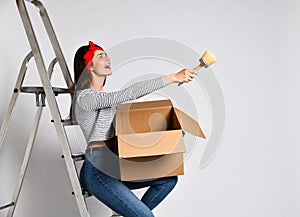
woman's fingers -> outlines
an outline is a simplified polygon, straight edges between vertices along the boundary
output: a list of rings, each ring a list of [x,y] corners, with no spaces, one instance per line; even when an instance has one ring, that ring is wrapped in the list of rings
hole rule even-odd
[[[187,71],[191,73],[192,74],[198,75],[197,74],[199,73],[195,70],[191,69],[187,69]]]
[[[188,83],[188,82],[193,80],[193,78],[195,78],[197,74],[197,71],[188,69],[186,69],[186,74],[185,75],[186,79],[185,82]]]
[[[189,76],[193,78],[197,77],[196,76],[196,74],[190,74]]]
[[[180,82],[179,86],[183,83],[187,83],[193,80],[196,76],[198,72],[196,70],[190,69],[182,69],[181,71],[177,73],[178,79],[179,84]]]

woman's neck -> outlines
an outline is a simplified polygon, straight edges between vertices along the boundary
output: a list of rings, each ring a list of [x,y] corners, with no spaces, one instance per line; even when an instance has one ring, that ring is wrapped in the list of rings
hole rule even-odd
[[[103,83],[104,85],[105,76],[98,77],[94,76],[90,85],[90,89],[92,89],[96,91],[103,91],[104,86]]]

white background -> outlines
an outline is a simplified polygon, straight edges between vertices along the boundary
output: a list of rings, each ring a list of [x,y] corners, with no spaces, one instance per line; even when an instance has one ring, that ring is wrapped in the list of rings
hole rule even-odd
[[[299,63],[300,33],[299,27],[300,13],[300,2],[295,0],[283,1],[264,0],[260,1],[217,0],[209,1],[168,1],[135,1],[100,1],[93,0],[77,1],[65,0],[55,1],[45,0],[44,3],[50,16],[71,71],[74,52],[81,45],[92,39],[105,48],[130,39],[148,36],[163,37],[181,42],[200,52],[208,48],[218,57],[218,61],[213,67],[223,91],[226,105],[226,129],[220,149],[211,163],[203,169],[198,169],[201,153],[201,148],[195,150],[186,165],[186,174],[180,180],[174,191],[154,210],[155,216],[196,216],[217,217],[221,216],[242,217],[300,217],[300,191],[299,187],[300,179],[299,117],[300,106],[299,99]],[[44,113],[27,174],[15,214],[16,217],[49,217],[58,216],[69,217],[79,216],[75,201],[71,194],[71,189],[64,162],[60,157],[61,152],[47,106]],[[22,60],[29,51],[29,45],[14,1],[2,0],[0,4],[0,27],[1,31],[0,50],[0,122],[3,121]],[[0,151],[0,206],[10,202],[16,181],[25,146],[35,114],[34,97],[25,95],[19,98],[4,145]],[[94,198],[89,198],[88,205],[92,216],[109,216],[109,209]],[[25,79],[26,84],[38,84],[39,80],[33,66],[29,66],[32,70]],[[48,63],[53,54],[47,50],[47,40],[41,35],[41,42]],[[174,66],[159,64],[167,72],[174,72]],[[111,87],[117,88],[117,74],[111,77]],[[62,78],[53,79],[62,85]],[[0,216],[6,216],[6,211],[0,211]],[[68,97],[62,97],[62,101],[68,102]],[[37,12],[31,5],[30,12]],[[137,70],[148,72],[144,67]],[[63,107],[67,111],[68,103]]]

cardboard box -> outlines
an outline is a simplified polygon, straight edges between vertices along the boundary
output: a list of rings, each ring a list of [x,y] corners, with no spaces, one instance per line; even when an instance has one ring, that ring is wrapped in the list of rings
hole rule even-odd
[[[118,147],[118,151],[120,171],[120,178],[125,181],[157,178],[184,174],[184,164],[183,153],[186,153],[183,136],[184,131],[199,137],[206,138],[198,123],[188,115],[173,106],[171,100],[159,100],[157,101],[150,101],[120,104],[117,106],[116,121],[116,132]]]

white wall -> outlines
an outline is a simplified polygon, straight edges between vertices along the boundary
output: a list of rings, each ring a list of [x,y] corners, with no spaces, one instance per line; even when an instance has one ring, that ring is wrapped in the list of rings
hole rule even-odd
[[[199,170],[198,166],[205,142],[201,141],[186,163],[186,175],[181,178],[176,188],[171,194],[155,211],[156,216],[198,216],[217,217],[222,216],[241,217],[295,217],[300,215],[300,210],[297,203],[300,199],[300,179],[299,136],[298,132],[300,117],[298,60],[300,44],[299,12],[300,2],[295,0],[283,1],[264,0],[260,1],[217,0],[209,1],[168,1],[138,1],[134,0],[118,1],[98,1],[94,0],[78,1],[65,0],[57,1],[44,0],[44,4],[47,8],[70,69],[72,69],[72,60],[75,50],[90,39],[107,48],[126,40],[148,36],[162,37],[178,41],[200,52],[207,48],[213,51],[219,60],[213,67],[224,94],[226,106],[226,129],[220,149],[209,165]],[[29,167],[15,215],[17,217],[79,216],[75,201],[70,194],[71,190],[64,163],[60,158],[61,152],[54,129],[50,122],[51,117],[47,106],[44,112]],[[29,50],[29,45],[14,1],[5,0],[0,2],[0,26],[1,30],[0,71],[2,77],[0,81],[0,123],[3,120],[22,60]],[[34,97],[25,95],[19,98],[5,143],[0,151],[0,206],[9,202],[15,185],[22,156],[35,113]],[[88,201],[91,216],[108,216],[109,210],[95,199],[91,197]],[[29,67],[32,71],[25,79],[26,84],[38,84],[39,79],[32,63]],[[41,33],[41,43],[48,63],[53,56],[47,49],[47,42]],[[168,73],[178,69],[173,65],[159,62],[159,66]],[[142,73],[150,71],[148,67],[143,68],[143,64],[137,64],[130,67]],[[118,88],[117,76],[121,69],[111,79],[111,88]],[[58,75],[54,80],[59,84],[63,83]],[[0,216],[6,216],[6,211],[0,211]],[[30,6],[30,12],[37,12],[34,8]],[[70,99],[62,97],[62,102]],[[204,127],[209,131],[208,123]]]

